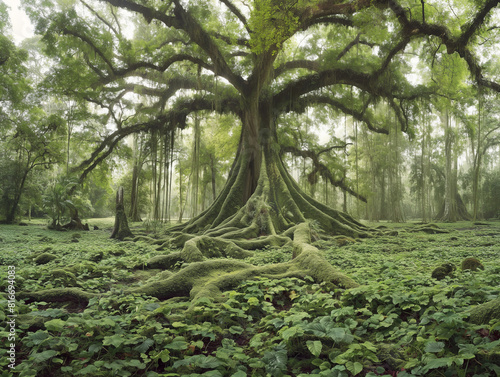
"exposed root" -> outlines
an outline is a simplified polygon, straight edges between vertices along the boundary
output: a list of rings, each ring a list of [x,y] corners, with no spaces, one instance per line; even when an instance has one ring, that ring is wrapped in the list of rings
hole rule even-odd
[[[353,280],[335,269],[322,257],[317,249],[310,245],[301,245],[297,242],[297,248],[303,251],[295,259],[289,262],[264,266],[254,266],[237,260],[219,259],[214,259],[197,262],[191,264],[164,280],[128,291],[132,293],[138,293],[156,297],[161,300],[182,296],[190,297],[194,304],[198,298],[207,297],[216,300],[222,297],[224,291],[231,289],[246,280],[261,276],[272,278],[281,278],[291,276],[300,277],[311,276],[315,281],[331,283],[334,287],[351,288],[358,286]]]
[[[99,295],[87,292],[77,288],[54,288],[56,289],[51,289],[34,292],[19,292],[18,295],[19,299],[23,299],[31,302],[35,301],[42,302],[40,301],[51,302],[72,302],[82,304],[87,304],[90,299]]]
[[[417,226],[410,230],[408,231],[413,232],[424,232],[430,234],[434,234],[449,233],[449,231],[445,229],[441,228],[438,225],[431,223],[427,224],[424,224]]]
[[[470,321],[475,324],[488,324],[492,320],[500,320],[500,297],[475,307],[470,311]]]

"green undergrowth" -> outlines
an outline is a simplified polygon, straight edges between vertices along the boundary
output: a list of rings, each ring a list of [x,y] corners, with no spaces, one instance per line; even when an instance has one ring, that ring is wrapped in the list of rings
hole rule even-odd
[[[500,297],[500,223],[477,225],[470,223],[438,224],[449,233],[431,234],[413,231],[413,224],[385,224],[399,233],[395,236],[383,236],[339,244],[335,240],[315,242],[330,263],[362,285],[348,290],[333,289],[326,284],[317,284],[310,278],[257,279],[244,282],[225,294],[221,303],[203,297],[192,304],[187,297],[161,301],[150,297],[123,293],[125,289],[142,286],[169,277],[169,272],[147,268],[147,260],[170,251],[159,251],[149,242],[119,242],[109,239],[110,225],[103,222],[99,229],[86,232],[58,232],[46,230],[42,224],[0,227],[0,252],[1,290],[5,293],[7,266],[16,266],[16,291],[33,291],[51,288],[73,287],[95,294],[87,304],[16,301],[16,369],[9,371],[6,346],[0,349],[0,376],[226,376],[233,377],[256,376],[342,377],[359,376],[411,376],[488,377],[500,374],[500,321],[476,325],[469,322],[470,308]],[[272,247],[257,251],[244,261],[257,265],[286,262],[291,259],[291,249]],[[452,275],[440,280],[431,278],[432,270],[444,263],[452,263],[457,267]],[[459,264],[467,257],[476,257],[484,266],[484,270],[462,271]],[[38,264],[35,259],[44,252],[56,258]],[[3,345],[9,344],[5,325],[0,335]],[[1,320],[5,322],[6,301],[2,300]]]

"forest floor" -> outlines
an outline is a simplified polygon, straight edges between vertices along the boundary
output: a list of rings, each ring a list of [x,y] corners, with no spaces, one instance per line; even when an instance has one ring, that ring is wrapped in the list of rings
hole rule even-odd
[[[383,225],[397,231],[397,235],[338,242],[318,241],[314,243],[333,266],[358,282],[360,287],[344,290],[316,283],[310,278],[257,279],[244,282],[225,294],[222,302],[199,299],[193,307],[187,296],[163,301],[151,297],[128,294],[123,291],[163,280],[172,273],[148,268],[150,258],[169,253],[148,242],[117,241],[110,239],[113,219],[90,219],[90,228],[97,224],[98,230],[61,232],[48,230],[44,221],[31,221],[28,226],[0,225],[0,292],[9,292],[8,278],[14,278],[16,300],[1,299],[0,319],[5,323],[0,330],[0,376],[234,376],[316,376],[320,377],[379,376],[431,376],[486,377],[500,375],[500,321],[475,326],[468,321],[470,308],[500,297],[500,222],[437,224],[444,233],[430,234],[418,230],[417,224],[367,224],[376,227]],[[23,293],[65,287],[94,294],[90,299],[77,302],[45,302],[23,300]],[[292,255],[291,248],[270,247],[256,252],[244,261],[258,266],[289,261]],[[153,237],[162,228],[157,224],[133,223],[131,231]],[[440,281],[430,276],[434,269],[450,262],[456,269]],[[461,263],[467,257],[478,258],[485,267],[476,271],[462,270]]]

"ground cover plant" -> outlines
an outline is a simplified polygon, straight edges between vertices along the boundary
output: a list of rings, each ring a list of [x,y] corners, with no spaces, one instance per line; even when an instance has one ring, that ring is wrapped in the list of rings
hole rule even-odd
[[[176,251],[159,247],[150,241],[160,236],[135,225],[133,231],[143,236],[121,242],[109,239],[112,222],[100,220],[99,229],[86,232],[53,232],[40,223],[25,227],[10,225],[0,227],[1,273],[6,277],[9,264],[16,266],[16,368],[10,370],[6,346],[1,351],[2,376],[296,376],[493,376],[500,373],[500,322],[498,318],[477,325],[470,317],[474,307],[498,299],[500,291],[499,242],[500,226],[499,222],[439,224],[439,228],[386,224],[392,234],[356,241],[347,238],[314,243],[324,258],[359,284],[356,288],[341,289],[324,282],[319,284],[311,277],[291,274],[251,277],[222,292],[220,297],[197,295],[163,300],[139,293],[142,287],[158,284],[172,274],[187,270],[197,263],[176,263],[168,271],[150,263]],[[292,248],[275,246],[258,250],[244,261],[263,268],[292,260]],[[455,268],[450,275],[438,279],[431,277],[434,268],[451,263]],[[483,269],[462,271],[461,262],[471,256],[481,261]],[[45,302],[27,292],[59,292],[61,302],[51,297]],[[2,344],[7,344],[8,329],[1,329]],[[6,291],[6,281],[2,278],[2,292]],[[77,299],[63,297],[76,294]],[[2,308],[8,307],[4,298]],[[6,311],[0,314],[5,321]]]

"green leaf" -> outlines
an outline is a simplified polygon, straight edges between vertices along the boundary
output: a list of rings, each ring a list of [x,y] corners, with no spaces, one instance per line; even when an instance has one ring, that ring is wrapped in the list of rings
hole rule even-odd
[[[443,350],[445,345],[444,342],[429,342],[431,343],[427,343],[424,350],[425,350],[425,352],[433,353],[437,353]]]
[[[361,344],[367,349],[373,352],[377,352],[377,348],[376,347],[373,343],[366,341],[365,342]]]
[[[89,346],[88,351],[93,354],[98,352],[102,349],[102,345],[99,343],[94,343]]]
[[[281,376],[284,370],[286,370],[288,358],[286,349],[276,347],[273,351],[265,352],[262,360],[265,365],[266,372],[270,374],[274,377],[275,376]]]
[[[125,341],[125,340],[122,335],[118,334],[115,334],[111,336],[105,336],[103,340],[103,345],[112,345],[116,348],[119,348]]]
[[[66,322],[60,319],[55,319],[45,322],[45,326],[48,331],[50,331],[61,332]]]
[[[363,365],[361,363],[357,362],[348,361],[345,365],[347,369],[348,370],[354,375],[356,375],[360,373],[363,369]]]
[[[244,329],[242,327],[238,326],[232,326],[229,328],[229,332],[232,334],[239,334],[243,333]]]
[[[172,327],[176,328],[185,327],[188,325],[182,322],[174,322],[170,325],[172,325]]]
[[[47,350],[40,353],[36,353],[32,355],[33,361],[36,363],[42,363],[50,359],[56,355],[58,354],[58,352],[54,350]]]
[[[307,346],[312,355],[319,357],[320,354],[322,349],[322,342],[320,341],[314,341],[308,340],[306,343]]]
[[[296,326],[293,326],[285,330],[281,333],[282,338],[286,341],[295,336],[298,334],[301,335],[303,332],[304,331],[300,328]]]
[[[145,339],[143,343],[142,343],[133,349],[141,353],[146,353],[149,348],[154,344],[154,341],[151,339]]]
[[[165,348],[172,350],[184,350],[188,348],[188,344],[184,339],[184,337],[177,337],[170,343],[165,346]]]
[[[453,363],[453,358],[449,357],[447,358],[440,358],[432,359],[425,364],[424,370],[427,371],[431,369],[441,368],[442,367],[447,366],[451,366]]]
[[[248,374],[241,370],[240,370],[230,376],[233,377],[246,377],[247,375]]]
[[[76,372],[75,375],[87,375],[96,376],[99,371],[100,370],[93,365],[88,365],[88,366]]]
[[[128,365],[129,365],[135,368],[141,369],[145,369],[146,365],[147,364],[142,363],[141,361],[136,359],[132,359],[127,361]]]
[[[250,297],[248,300],[248,304],[252,306],[259,306],[260,303],[258,298],[254,297]]]
[[[34,333],[30,333],[28,336],[28,339],[36,345],[40,344],[43,341],[50,337],[50,336],[47,332],[42,330],[39,330]]]
[[[160,358],[162,362],[166,363],[167,362],[170,360],[170,351],[167,349],[165,349],[163,350],[155,356],[152,358],[155,359]]]

